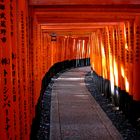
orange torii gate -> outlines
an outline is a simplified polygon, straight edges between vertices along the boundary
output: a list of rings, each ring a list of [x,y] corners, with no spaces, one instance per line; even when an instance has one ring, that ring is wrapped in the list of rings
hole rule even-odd
[[[87,0],[55,1],[47,0],[47,4],[45,0],[40,1],[34,0],[26,1],[28,0],[1,0],[0,3],[0,87],[1,91],[0,96],[0,139],[5,140],[30,140],[30,132],[32,121],[35,116],[35,108],[40,95],[41,85],[42,79],[52,66],[59,62],[76,60],[89,58],[90,56],[92,70],[96,71],[97,74],[105,79],[111,81],[112,94],[114,94],[116,86],[125,91],[132,97],[134,102],[140,102],[139,85],[139,79],[140,77],[139,72],[140,68],[139,59],[139,43],[140,39],[139,35],[140,3],[138,0],[129,1],[131,0],[122,1],[102,0],[101,3],[92,0],[87,3]],[[57,33],[56,40],[52,40],[50,33],[55,32]],[[120,5],[122,5],[126,8],[121,8]]]

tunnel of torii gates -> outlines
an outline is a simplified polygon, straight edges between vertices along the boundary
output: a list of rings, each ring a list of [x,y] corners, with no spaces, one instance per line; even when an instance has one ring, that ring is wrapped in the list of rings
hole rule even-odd
[[[104,79],[110,81],[111,95],[120,96],[119,90],[116,92],[116,87],[127,94],[131,98],[131,102],[136,103],[140,103],[140,89],[139,85],[140,75],[140,0],[101,0],[99,3],[98,0],[48,0],[0,0],[0,140],[30,140],[30,134],[32,121],[35,116],[35,108],[41,93],[41,86],[42,80],[54,65],[60,63],[64,64],[65,63],[69,64],[72,60],[78,67],[78,60],[90,59],[90,63],[91,69]],[[53,76],[53,72],[51,72],[49,77]],[[105,87],[102,83],[101,88]],[[138,108],[136,108],[139,113]]]

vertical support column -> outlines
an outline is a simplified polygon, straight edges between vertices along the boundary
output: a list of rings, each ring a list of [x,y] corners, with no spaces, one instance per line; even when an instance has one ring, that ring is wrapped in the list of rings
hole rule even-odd
[[[69,39],[69,44],[70,42],[69,46],[70,54],[70,59],[72,60],[74,56],[74,40],[71,36]]]
[[[61,57],[62,53],[61,55],[62,49],[62,39],[61,35],[58,39],[58,48],[57,46],[58,52],[58,61],[61,62]]]
[[[90,62],[91,68],[94,72],[95,67],[94,56],[95,56],[94,51],[94,42],[93,44],[94,37],[94,33],[91,33],[90,38],[90,49],[91,47],[90,52]]]
[[[11,2],[9,1],[11,0],[0,1],[0,12],[1,16],[0,21],[0,51],[1,49],[0,54],[1,58],[0,59],[1,83],[1,92],[0,99],[1,111],[0,109],[1,116],[1,120],[0,131],[1,129],[0,135],[0,139],[7,140],[13,139],[15,135],[14,130],[14,114],[13,109],[14,111],[13,103],[12,88],[12,57],[11,38],[11,31],[10,12],[10,5],[6,4]]]
[[[102,30],[101,41],[101,49],[102,63],[102,75],[104,79],[107,79],[107,74],[106,61],[106,51],[107,53],[105,42],[105,34],[104,30]]]
[[[114,37],[113,34],[114,36],[113,27],[111,26],[107,29],[109,29],[109,45],[108,49],[109,47],[108,51],[109,55],[109,59],[110,73],[110,79],[111,93],[113,97],[114,95],[114,74],[113,59],[113,53],[114,41],[113,43],[114,39],[113,41]]]
[[[52,40],[51,42],[50,48],[51,52],[51,67],[53,65],[54,61],[54,42]]]
[[[128,80],[129,72],[129,53],[130,49],[129,51],[130,43],[129,28],[129,23],[127,22],[125,22],[124,31],[124,39],[125,47],[124,45],[125,49],[125,90],[129,95],[129,84],[130,84]]]
[[[75,68],[77,63],[76,57],[77,59],[77,43],[78,41],[76,37],[73,45],[75,46],[73,46],[74,50],[74,60],[76,60],[75,65],[74,64]]]
[[[102,83],[102,93],[106,94],[105,93],[105,84],[107,77],[107,58],[106,57],[107,53],[107,49],[105,39],[105,29],[102,29],[101,43],[101,48],[102,62],[102,78],[103,76]]]
[[[119,75],[120,73],[119,78],[121,80],[119,80],[121,88],[121,90],[125,91],[125,60],[124,62],[125,58],[125,53],[124,52],[125,48],[125,44],[123,43],[125,43],[124,38],[124,23],[123,23],[119,25],[119,47],[120,61],[119,62],[120,64],[119,69],[120,67],[119,71]]]
[[[22,0],[24,1],[18,1],[18,14],[19,12],[18,19],[18,35],[19,39],[18,39],[19,57],[19,71],[20,92],[19,96],[20,102],[20,126],[21,124],[20,131],[21,138],[19,139],[28,140],[29,138],[30,127],[29,120],[30,116],[29,111],[29,98],[28,81],[28,62],[27,57],[28,59],[27,49],[28,45],[27,28],[27,8],[28,2],[27,4],[26,0]]]
[[[130,41],[129,52],[130,50],[129,57],[129,63],[130,61],[129,68],[129,76],[128,79],[130,80],[128,80],[130,84],[128,85],[130,85],[129,90],[130,97],[131,96],[133,96],[133,88],[134,84],[133,80],[133,76],[134,62],[134,21],[130,21],[128,27],[129,25],[129,33],[128,31]]]
[[[38,51],[36,52],[38,57],[37,57],[38,71],[38,79],[37,83],[39,84],[36,85],[37,87],[36,99],[37,101],[40,93],[41,86],[41,82],[42,68],[42,55],[41,40],[42,33],[41,30],[41,25],[39,24],[37,24],[37,46],[36,46]]]
[[[109,50],[108,49],[110,44],[109,43],[109,34],[108,27],[105,27],[105,37],[106,35],[105,39],[107,48],[106,52],[106,56],[107,62],[106,60],[107,64],[107,79],[109,82],[110,79],[110,72],[109,59],[110,61],[109,56]],[[109,91],[109,83],[107,85]],[[108,97],[108,94],[107,95]]]
[[[139,86],[140,72],[140,17],[136,17],[134,24],[134,71],[133,69],[134,82],[133,91],[134,89],[133,99],[136,101],[140,101],[140,90]]]
[[[119,106],[119,90],[118,85],[119,87],[119,83],[118,76],[119,78],[118,74],[119,76],[118,71],[118,41],[117,30],[116,26],[113,26],[113,67],[114,81],[114,91],[113,100],[115,105],[118,106]]]
[[[38,41],[37,34],[37,21],[35,16],[32,18],[34,19],[33,22],[33,65],[32,63],[33,71],[33,101],[32,102],[34,110],[35,109],[35,104],[36,106],[37,100],[37,96],[36,98],[37,91],[37,87],[36,84],[37,86],[38,76],[38,62],[37,64],[38,60],[38,55],[37,51],[38,53],[37,47],[38,49],[37,39]],[[33,114],[35,114],[35,110],[34,111]]]
[[[107,25],[104,30],[104,45],[105,53],[106,67],[106,72],[105,87],[105,93],[104,93],[106,97],[110,97],[110,65],[109,67],[110,62],[108,61],[110,61],[109,56],[109,50],[108,49],[110,44],[109,43],[109,33]]]
[[[39,61],[40,67],[40,80],[39,81],[41,85],[41,81],[43,77],[43,44],[44,46],[43,41],[43,30],[41,28],[41,24],[40,27],[40,37],[39,35],[40,41],[39,40],[40,44],[40,57]],[[38,96],[39,98],[39,95]]]
[[[48,50],[47,48],[48,54],[48,70],[51,66],[51,62],[52,64],[51,59],[52,59],[51,56],[52,58],[51,52],[51,48],[52,50],[51,45],[51,39],[48,35],[48,45],[47,46]]]
[[[43,70],[42,68],[43,72],[42,70],[43,76],[45,74],[46,70],[46,62],[47,64],[46,55],[47,51],[46,50],[47,47],[46,42],[46,33],[42,33],[42,56],[43,54],[42,59],[43,63],[42,61],[43,65],[42,63]]]
[[[33,74],[34,76],[33,67],[33,56],[34,58],[33,53],[34,49],[33,44],[33,10],[34,9],[30,8],[29,15],[29,44],[30,42],[29,47],[29,59],[28,57],[29,61],[29,91],[30,95],[29,98],[30,108],[29,106],[30,110],[30,119],[32,122],[32,118],[33,119],[35,115],[34,102],[34,83],[33,76],[34,78]]]
[[[12,42],[11,40],[12,52],[12,86],[13,84],[12,89],[13,101],[14,111],[13,109],[14,115],[14,130],[15,134],[14,139],[20,139],[20,126],[19,119],[20,121],[19,110],[19,95],[18,90],[19,92],[18,85],[18,63],[17,58],[18,60],[17,41],[18,37],[17,32],[17,4],[16,0],[12,1],[10,1],[10,13],[11,29],[11,38]]]
[[[96,71],[99,76],[100,74],[100,65],[99,52],[100,54],[99,49],[99,40],[98,36],[99,32],[100,31],[96,32],[96,36],[95,45],[96,43],[95,48],[95,52],[96,58],[94,59],[99,61],[97,62],[96,60]]]
[[[118,87],[118,55],[117,57],[118,53],[118,39],[117,32],[117,28],[118,27],[114,26],[114,46],[113,53],[114,57],[113,55],[114,59],[114,63],[113,61],[114,65],[114,74],[115,86]],[[116,94],[117,94],[117,93],[116,92]]]

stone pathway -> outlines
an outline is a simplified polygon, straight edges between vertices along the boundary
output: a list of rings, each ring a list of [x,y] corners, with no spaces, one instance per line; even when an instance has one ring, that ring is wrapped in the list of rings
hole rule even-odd
[[[52,91],[51,104],[51,108],[50,129],[50,140],[122,140],[122,136],[120,134],[109,119],[104,112],[91,95],[87,89],[86,86],[84,82],[85,74],[90,71],[90,67],[81,67],[83,68],[78,68],[70,70],[62,74],[56,79],[55,79]]]

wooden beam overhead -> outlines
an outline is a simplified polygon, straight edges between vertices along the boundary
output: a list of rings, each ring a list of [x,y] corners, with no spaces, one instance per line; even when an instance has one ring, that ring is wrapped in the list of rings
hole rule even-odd
[[[102,23],[98,22],[100,23],[67,23],[53,24],[55,23],[51,24],[42,24],[41,27],[42,30],[89,30],[99,28],[104,28],[105,26],[112,25],[117,25],[121,22],[106,22]]]
[[[123,4],[121,5],[128,4],[130,5],[135,4],[140,4],[140,1],[138,0],[99,0],[101,1],[97,0],[29,0],[29,4],[32,5],[86,5],[84,4],[89,5],[96,5],[94,4],[99,5],[112,5]]]
[[[85,22],[86,24],[86,22],[91,23],[108,22],[121,22],[125,21],[134,20],[135,17],[120,17],[118,16],[114,17],[116,16],[104,17],[88,17],[82,18],[78,17],[80,18],[76,17],[70,17],[72,18],[68,17],[58,18],[59,17],[51,18],[46,17],[42,16],[44,17],[38,17],[37,20],[39,24],[42,24],[53,23],[51,24],[56,23],[60,24],[63,23],[81,23]]]
[[[40,8],[40,10],[35,8],[34,11],[35,16],[37,17],[37,21],[40,23],[72,23],[91,22],[89,23],[96,22],[115,22],[115,21],[117,22],[125,20],[132,20],[136,17],[134,16],[140,16],[140,7],[137,11],[133,12],[128,10],[129,11],[125,11],[125,9],[123,12],[118,10],[119,11],[111,11],[111,8],[110,11],[102,11],[104,10],[99,11],[95,9],[94,10],[90,9],[86,10],[88,11],[82,10],[84,11],[78,9],[76,10],[71,10],[64,7],[60,9],[58,8],[52,10],[48,10],[44,9],[44,10]]]

